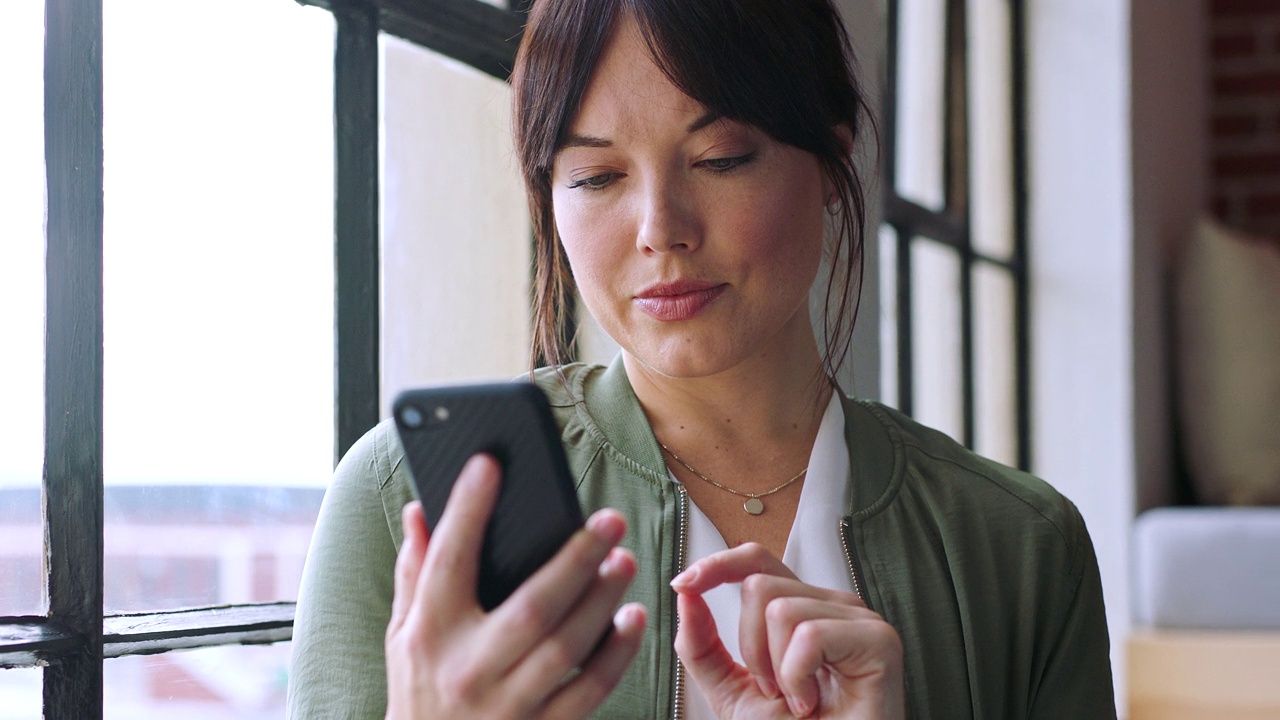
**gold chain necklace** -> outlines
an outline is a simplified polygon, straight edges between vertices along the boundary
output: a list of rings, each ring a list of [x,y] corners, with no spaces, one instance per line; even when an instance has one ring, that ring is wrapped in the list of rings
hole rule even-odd
[[[730,487],[711,479],[700,472],[678,456],[664,444],[659,443],[661,448],[677,462],[700,479],[720,489],[747,499],[742,507],[749,515],[761,515],[765,510],[762,498],[780,491],[793,484],[807,473],[807,467],[783,483],[767,491],[756,493],[745,492]]]

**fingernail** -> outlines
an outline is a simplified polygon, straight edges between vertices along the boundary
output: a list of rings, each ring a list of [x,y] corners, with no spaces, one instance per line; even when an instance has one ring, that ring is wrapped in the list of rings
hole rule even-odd
[[[685,570],[674,577],[670,584],[674,587],[681,586],[688,586],[694,584],[698,577],[698,571],[696,567],[690,567]]]
[[[762,693],[769,699],[776,699],[779,695],[779,690],[776,684],[767,677],[756,675],[755,679]]]
[[[643,615],[643,611],[639,608],[633,605],[626,605],[619,609],[614,618],[614,625],[620,631],[627,631],[633,629],[638,626],[642,619]]]
[[[483,471],[483,467],[486,462],[486,457],[480,454],[477,454],[470,457],[465,464],[460,474],[460,478],[465,477],[472,487],[479,485],[488,481],[487,474]]]
[[[792,696],[787,696],[786,700],[793,715],[799,718],[807,717],[810,710],[806,702],[800,698]]]
[[[628,564],[631,560],[631,554],[626,550],[619,547],[614,547],[607,556],[602,566],[602,570],[604,574],[612,576],[621,575],[626,573],[628,569]]]
[[[601,541],[612,545],[620,541],[625,532],[625,526],[616,515],[609,513],[597,513],[590,518],[587,525],[589,531]]]

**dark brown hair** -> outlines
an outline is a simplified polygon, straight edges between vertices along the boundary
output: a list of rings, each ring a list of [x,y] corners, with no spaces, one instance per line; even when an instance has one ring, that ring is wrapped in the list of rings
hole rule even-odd
[[[863,235],[866,214],[864,188],[842,129],[847,128],[856,147],[867,112],[846,30],[830,0],[536,0],[530,15],[512,76],[515,147],[526,185],[535,236],[535,296],[532,364],[561,364],[569,359],[568,317],[574,306],[575,283],[555,226],[550,179],[553,162],[577,113],[599,56],[620,18],[634,17],[655,61],[677,88],[718,116],[756,126],[776,140],[815,155],[840,199],[824,315],[824,368],[834,377],[849,347],[861,288]]]

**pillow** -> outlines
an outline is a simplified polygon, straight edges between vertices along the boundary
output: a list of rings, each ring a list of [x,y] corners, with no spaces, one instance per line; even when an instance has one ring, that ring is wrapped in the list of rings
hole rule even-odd
[[[1212,221],[1203,220],[1181,262],[1176,283],[1177,360],[1180,389],[1179,413],[1191,478],[1202,502],[1235,505],[1280,504],[1280,246],[1235,232]]]

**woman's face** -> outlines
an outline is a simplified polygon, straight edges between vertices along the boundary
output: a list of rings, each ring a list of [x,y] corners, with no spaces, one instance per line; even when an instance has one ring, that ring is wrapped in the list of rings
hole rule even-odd
[[[622,24],[602,54],[566,142],[555,158],[552,180],[555,221],[581,294],[594,318],[630,356],[652,370],[671,377],[706,377],[735,367],[752,358],[802,350],[797,343],[813,346],[806,298],[821,259],[827,186],[815,156],[778,142],[753,127],[709,116],[705,108],[679,91],[655,65],[633,21]]]

